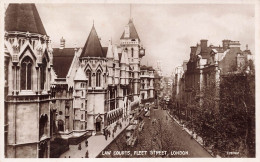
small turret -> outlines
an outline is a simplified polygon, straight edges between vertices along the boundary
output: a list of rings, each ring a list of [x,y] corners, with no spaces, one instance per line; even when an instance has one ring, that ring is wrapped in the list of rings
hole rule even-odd
[[[114,58],[113,49],[112,45],[110,40],[109,39],[109,43],[106,57],[109,59],[113,59]]]
[[[65,47],[65,39],[62,37],[60,40],[60,49],[64,49]]]

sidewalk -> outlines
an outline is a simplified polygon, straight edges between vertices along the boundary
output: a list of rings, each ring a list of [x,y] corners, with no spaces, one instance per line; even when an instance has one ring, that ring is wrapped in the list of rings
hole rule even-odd
[[[122,121],[122,119],[118,120],[122,123],[122,127],[121,130],[118,126],[117,130],[114,135],[114,139],[112,136],[112,134],[111,135],[109,138],[108,136],[106,141],[104,135],[95,135],[88,138],[88,147],[85,146],[85,140],[81,142],[81,145],[82,149],[80,150],[78,150],[78,145],[69,145],[70,149],[66,152],[61,155],[60,158],[68,158],[70,155],[70,158],[81,158],[81,157],[85,158],[85,154],[88,149],[89,157],[90,158],[94,158],[98,156],[102,150],[103,150],[120,134],[129,124],[129,119],[126,121]],[[116,122],[110,126],[110,129],[111,133],[112,133],[112,128],[113,129]]]
[[[208,150],[208,149],[204,147],[203,143],[203,139],[199,136],[198,137],[196,133],[192,134],[192,131],[191,131],[187,128],[184,127],[184,129],[188,134],[192,136],[195,141],[199,144],[213,157],[215,156],[213,155],[211,150]],[[183,127],[183,125],[176,119],[167,111],[166,111],[169,116],[180,126]],[[218,154],[217,157],[220,157]]]

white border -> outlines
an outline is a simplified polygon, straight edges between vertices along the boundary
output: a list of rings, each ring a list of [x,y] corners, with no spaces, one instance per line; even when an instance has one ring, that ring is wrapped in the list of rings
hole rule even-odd
[[[143,161],[168,161],[203,161],[228,161],[232,162],[249,161],[260,161],[259,154],[260,149],[259,132],[260,128],[259,127],[260,118],[259,107],[259,103],[258,99],[260,98],[259,93],[259,84],[260,58],[259,54],[260,46],[260,0],[76,0],[36,0],[0,0],[0,39],[1,37],[0,44],[0,80],[0,109],[1,107],[0,114],[0,161],[54,161],[60,161],[64,162],[73,161],[106,161],[110,162],[119,161]],[[256,158],[225,158],[219,159],[215,158],[211,159],[205,158],[170,158],[166,159],[158,158],[148,158],[144,159],[138,158],[129,158],[125,159],[121,158],[115,159],[112,158],[108,159],[86,159],[82,158],[62,159],[8,159],[4,158],[4,112],[3,114],[4,108],[4,93],[4,67],[3,69],[4,61],[4,47],[3,43],[4,35],[4,11],[5,13],[4,3],[97,3],[112,3],[118,4],[122,3],[127,4],[131,3],[140,4],[255,4],[255,52],[256,78],[256,139]]]

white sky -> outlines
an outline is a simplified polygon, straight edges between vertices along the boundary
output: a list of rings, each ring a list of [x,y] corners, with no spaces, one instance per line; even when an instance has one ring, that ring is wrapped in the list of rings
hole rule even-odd
[[[164,72],[169,74],[173,71],[175,67],[181,65],[183,61],[189,59],[190,47],[195,45],[202,39],[209,39],[208,44],[218,45],[222,45],[222,40],[225,39],[240,41],[242,51],[245,47],[248,43],[250,51],[255,52],[255,29],[254,20],[255,18],[254,5],[240,5],[236,4],[214,5],[205,4],[201,5],[197,4],[132,4],[132,16],[136,28],[143,45],[146,49],[146,56],[142,59],[142,64],[155,66],[157,60],[161,60]],[[63,36],[66,40],[66,47],[74,47],[75,42],[79,48],[84,45],[93,23],[93,19],[98,34],[101,39],[102,46],[107,46],[108,41],[111,37],[114,43],[118,43],[124,29],[124,26],[128,23],[130,15],[130,4],[36,4],[38,10],[46,31],[51,38],[54,47],[58,47],[60,38]]]

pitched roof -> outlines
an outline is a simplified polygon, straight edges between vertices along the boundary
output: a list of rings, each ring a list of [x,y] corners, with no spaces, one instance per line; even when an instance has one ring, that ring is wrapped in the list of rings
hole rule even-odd
[[[97,33],[95,29],[94,25],[93,25],[87,40],[82,50],[82,52],[80,56],[81,57],[106,57],[106,53],[104,53],[104,51],[99,40]]]
[[[150,67],[147,67],[147,70],[151,71],[155,71],[152,66],[148,66]]]
[[[148,67],[146,65],[142,65],[140,68],[140,70],[148,70]]]
[[[125,38],[128,39],[139,39],[140,41],[140,39],[137,32],[132,20],[133,19],[130,19],[128,24],[129,28],[130,36],[129,38]],[[125,39],[124,35],[125,33],[125,31],[124,31],[121,37],[121,39]]]
[[[61,49],[57,48],[53,48],[53,66],[54,70],[57,75],[58,78],[66,78],[66,76],[68,72],[70,67],[75,53],[74,48],[65,48]]]
[[[81,81],[86,81],[87,79],[86,75],[81,67],[80,66],[77,70],[77,72],[76,72],[74,80]]]
[[[31,4],[27,3],[21,4],[15,3],[17,4],[9,4],[7,10],[6,9],[5,24],[5,30],[8,31],[17,31],[35,33],[45,35],[47,35],[40,17],[35,5],[36,4]]]
[[[108,50],[108,47],[102,47],[102,50],[104,54],[106,54]]]

